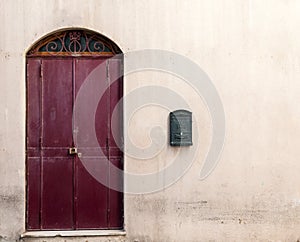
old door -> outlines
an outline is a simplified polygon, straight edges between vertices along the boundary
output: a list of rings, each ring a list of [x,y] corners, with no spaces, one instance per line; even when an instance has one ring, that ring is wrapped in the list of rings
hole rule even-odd
[[[52,48],[47,50],[51,43],[57,43],[53,37],[49,41],[45,41],[33,50],[27,58],[27,230],[64,230],[87,229],[119,229],[123,227],[123,193],[112,190],[108,187],[110,173],[109,166],[105,163],[108,159],[114,165],[122,169],[122,153],[118,148],[111,132],[111,117],[113,109],[122,96],[122,79],[120,78],[106,89],[98,105],[95,117],[95,126],[99,147],[80,147],[91,151],[86,161],[89,167],[97,167],[97,163],[102,162],[106,168],[99,171],[103,181],[108,181],[102,184],[89,173],[75,149],[74,138],[78,130],[73,121],[73,108],[79,90],[90,73],[101,64],[107,66],[97,77],[97,82],[110,82],[110,78],[117,75],[121,68],[121,62],[111,61],[107,59],[114,54],[111,46],[106,45],[106,39],[100,43],[105,47],[101,50],[89,46],[96,47],[101,41],[90,34],[80,30],[63,32],[54,37],[61,36],[58,41],[64,40],[61,46],[70,45],[63,51],[56,51]],[[103,149],[103,157],[92,152],[97,148]],[[117,139],[121,139],[122,132],[119,130]],[[98,95],[91,90],[89,96]],[[93,45],[88,45],[90,40],[94,40]],[[122,122],[121,113],[118,121]],[[89,137],[85,137],[88,145]],[[78,46],[82,42],[82,47]]]

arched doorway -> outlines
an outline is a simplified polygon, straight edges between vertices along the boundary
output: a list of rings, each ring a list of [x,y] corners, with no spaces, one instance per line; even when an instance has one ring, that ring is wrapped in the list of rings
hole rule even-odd
[[[107,38],[95,32],[82,29],[72,29],[59,31],[42,39],[29,50],[26,57],[27,116],[26,147],[26,155],[27,181],[26,226],[27,230],[68,230],[91,229],[118,229],[123,228],[123,194],[110,189],[93,178],[82,164],[78,150],[74,146],[74,137],[78,131],[72,122],[73,106],[78,92],[88,75],[98,66],[104,63],[107,67],[99,76],[98,82],[110,82],[110,77],[121,71],[122,61],[111,64],[109,58],[122,52],[117,45]],[[108,159],[115,165],[122,169],[123,154],[118,148],[111,132],[110,120],[114,107],[123,95],[123,89],[122,78],[120,78],[109,87],[99,103],[95,117],[95,129],[100,147],[105,157],[91,155],[88,160],[91,167],[93,163],[102,162]],[[101,175],[107,180],[110,175],[109,168],[101,171]],[[122,125],[122,113],[119,114],[120,128]],[[91,152],[99,147],[87,147]],[[122,140],[122,131],[120,131],[117,138]],[[97,95],[91,91],[90,95]],[[121,176],[119,182],[123,182]]]

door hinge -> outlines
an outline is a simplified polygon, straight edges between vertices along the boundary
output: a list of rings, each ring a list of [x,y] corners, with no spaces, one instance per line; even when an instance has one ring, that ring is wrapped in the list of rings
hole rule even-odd
[[[107,82],[110,82],[109,77],[109,62],[107,59],[106,64],[106,74]]]
[[[43,77],[43,63],[41,61],[40,70],[40,77]]]
[[[29,77],[29,63],[27,61],[26,66],[26,76],[28,80]]]
[[[109,225],[110,222],[110,209],[108,207],[107,214],[107,219]]]
[[[121,74],[120,72],[120,77],[123,77],[124,70],[124,66],[122,61],[120,61],[120,68]]]
[[[109,149],[109,140],[110,139],[106,138],[106,149],[108,155]]]

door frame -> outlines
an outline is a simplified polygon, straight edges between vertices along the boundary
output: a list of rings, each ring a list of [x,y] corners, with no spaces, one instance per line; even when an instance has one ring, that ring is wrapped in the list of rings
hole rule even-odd
[[[28,76],[27,60],[30,58],[34,58],[39,57],[43,59],[49,57],[72,58],[99,58],[104,57],[108,59],[109,58],[119,54],[123,53],[117,44],[108,38],[97,32],[88,29],[82,28],[63,28],[65,29],[60,29],[44,36],[35,42],[29,49],[26,53],[25,79],[25,83],[26,104],[25,108],[26,112],[25,123],[25,148],[26,152],[25,161],[25,178],[26,176],[25,185],[25,191],[26,195],[25,200],[25,228],[28,232],[28,207],[27,209],[28,204],[27,197],[28,199],[27,182],[27,174],[28,170],[27,161],[27,153],[28,149],[27,144],[28,130],[27,126],[28,120],[28,82],[27,74]],[[54,43],[55,39],[61,39],[66,37],[66,34],[74,33],[78,32],[86,36],[83,38],[93,40],[96,44],[101,42],[103,44],[102,48],[96,45],[92,46],[96,48],[92,49],[87,43],[85,51],[78,49],[75,45],[67,47],[62,45],[62,49],[65,48],[65,51],[58,51],[51,48],[45,50],[45,45],[51,46],[50,43]],[[121,81],[120,88],[122,88],[121,93],[121,99],[124,94],[123,69],[124,61],[122,57],[121,70]],[[124,192],[123,194],[122,205],[122,209],[123,223],[123,230],[124,228]],[[123,119],[124,115],[123,111],[121,115],[122,119],[121,123],[122,127],[121,135],[124,136],[124,126]],[[124,154],[122,154],[122,159],[123,163],[122,165],[124,170]],[[44,230],[35,230],[38,231],[46,231]],[[73,230],[73,232],[77,231],[81,230]],[[124,185],[124,180],[122,182]]]

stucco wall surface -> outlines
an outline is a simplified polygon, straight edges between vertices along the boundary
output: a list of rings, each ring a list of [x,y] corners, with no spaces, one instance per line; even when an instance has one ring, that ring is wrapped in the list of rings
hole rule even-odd
[[[299,147],[300,141],[300,58],[300,2],[296,0],[162,0],[131,0],[127,1],[115,0],[20,0],[10,1],[0,0],[0,21],[1,25],[0,56],[0,241],[17,241],[25,229],[25,118],[26,110],[25,69],[26,53],[35,42],[45,35],[62,28],[80,27],[94,30],[113,40],[125,52],[144,49],[159,49],[171,51],[189,58],[206,72],[218,92],[224,106],[226,125],[226,137],[223,150],[218,164],[212,173],[204,180],[199,180],[199,174],[210,145],[212,134],[211,118],[204,100],[177,76],[155,70],[130,74],[125,77],[125,95],[144,86],[152,85],[165,87],[183,96],[193,112],[193,128],[198,130],[199,140],[196,158],[187,173],[173,185],[159,192],[148,194],[125,194],[125,224],[126,236],[93,238],[58,238],[22,239],[26,241],[178,241],[300,241],[300,151]],[[168,134],[167,118],[170,111],[156,104],[139,108],[132,116],[129,125],[125,127],[131,140],[139,147],[145,147],[152,142],[148,132],[156,125],[161,126],[161,133]],[[156,172],[166,167],[179,151],[168,146],[166,139],[165,145],[155,157],[145,160],[125,155],[125,167],[127,171],[138,173]],[[184,160],[188,147],[181,155]],[[142,93],[135,98],[143,98]]]

